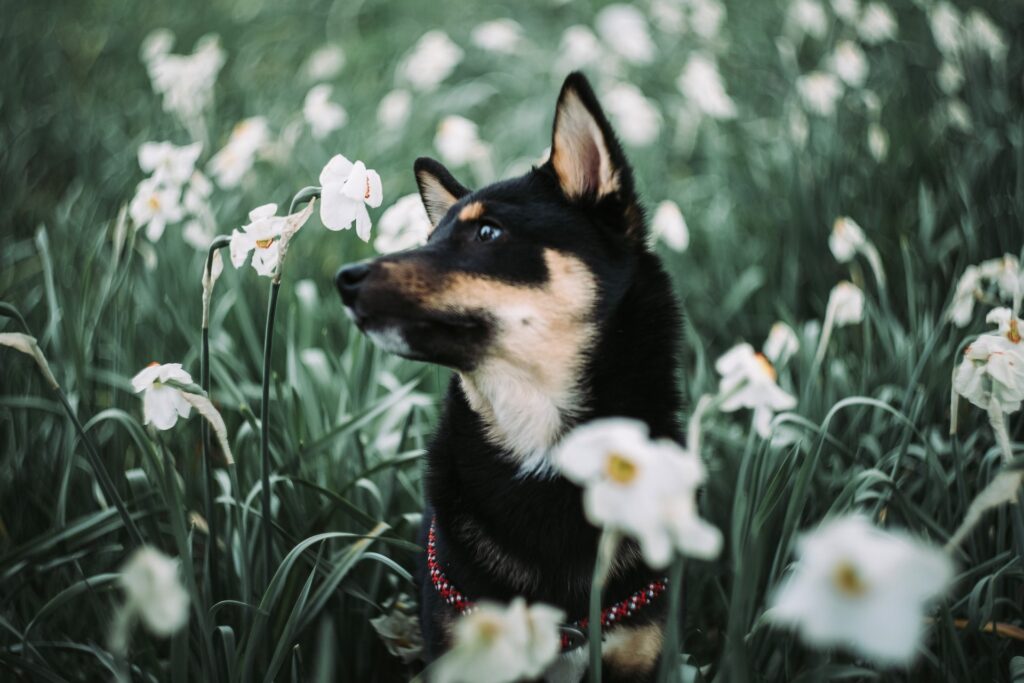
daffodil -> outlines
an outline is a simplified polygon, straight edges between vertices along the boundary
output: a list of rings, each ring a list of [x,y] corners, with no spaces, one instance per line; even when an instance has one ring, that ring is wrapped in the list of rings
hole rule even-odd
[[[656,104],[645,96],[637,87],[629,83],[620,82],[611,87],[605,94],[603,100],[605,108],[611,118],[622,140],[628,144],[641,147],[650,145],[657,139],[661,128],[662,116]]]
[[[535,604],[528,607],[523,597],[517,597],[507,607],[493,602],[481,602],[468,614],[456,621],[453,630],[453,644],[451,650],[436,663],[429,678],[435,683],[502,683],[539,677],[556,658],[560,650],[559,626],[565,616],[562,611],[544,604]]]
[[[597,31],[603,41],[628,62],[635,64],[648,64],[654,60],[655,52],[655,45],[650,35],[647,21],[643,13],[634,5],[617,3],[606,6],[597,13],[595,20]]]
[[[741,343],[730,349],[716,361],[715,369],[722,376],[719,385],[719,395],[723,397],[720,409],[725,412],[732,412],[744,408],[753,409],[753,425],[758,434],[763,438],[771,437],[771,422],[776,412],[793,409],[797,404],[797,398],[777,386],[777,371],[764,354],[756,353],[749,343]]]
[[[249,223],[242,226],[241,230],[233,230],[229,244],[229,248],[232,264],[237,268],[244,264],[248,255],[252,252],[252,265],[259,275],[273,278],[278,272],[280,263],[284,256],[287,239],[305,223],[312,211],[312,203],[308,204],[301,212],[287,216],[276,216],[277,204],[270,203],[251,210],[249,214]]]
[[[514,54],[523,42],[523,27],[513,19],[504,18],[485,22],[478,25],[471,31],[471,40],[478,47],[484,50],[500,54]]]
[[[442,160],[448,164],[459,166],[483,159],[490,153],[487,146],[479,137],[477,125],[465,117],[454,115],[450,115],[443,118],[438,126],[434,141],[435,146]]]
[[[799,340],[793,329],[782,321],[774,323],[772,327],[762,349],[765,356],[773,365],[778,366],[784,365],[792,355],[798,351],[800,346]]]
[[[319,84],[310,89],[306,96],[303,107],[303,115],[315,139],[320,140],[336,130],[342,128],[347,122],[347,112],[342,106],[330,100],[332,86],[325,84]]]
[[[173,34],[167,33],[151,35],[143,55],[154,92],[161,95],[164,110],[174,115],[188,128],[195,138],[200,137],[203,130],[201,116],[213,101],[213,88],[226,57],[216,35],[205,35],[197,41],[193,54],[170,54],[170,47],[173,43]]]
[[[151,424],[159,430],[168,430],[176,424],[179,417],[188,418],[191,406],[177,387],[167,385],[166,382],[173,381],[182,384],[192,384],[193,380],[189,373],[183,370],[180,363],[165,364],[152,363],[133,377],[132,386],[135,393],[143,393],[144,424]]]
[[[322,189],[320,213],[324,226],[332,230],[349,229],[355,221],[357,235],[364,241],[369,241],[371,222],[366,207],[379,207],[383,199],[381,179],[375,170],[367,169],[362,161],[351,162],[343,156],[339,154],[332,157],[321,173],[319,178]]]
[[[864,300],[864,295],[861,289],[849,282],[844,281],[836,285],[830,294],[826,312],[826,327],[830,314],[836,326],[844,326],[861,322],[863,318]]]
[[[269,126],[265,117],[250,117],[236,124],[225,146],[211,158],[207,168],[220,187],[227,189],[236,187],[253,165],[258,152],[269,144],[270,138]]]
[[[336,78],[344,66],[346,60],[344,52],[340,46],[335,44],[326,44],[315,50],[307,59],[302,69],[309,80],[315,82],[330,80]]]
[[[166,637],[174,634],[187,623],[190,598],[180,580],[178,563],[155,548],[145,546],[135,551],[122,567],[120,582],[126,594],[128,611],[139,617],[145,626],[157,636]]]
[[[952,562],[947,554],[904,533],[879,530],[860,514],[830,520],[798,541],[799,558],[793,571],[776,591],[766,617],[774,623],[795,628],[804,641],[815,647],[841,646],[883,665],[906,665],[913,660],[923,637],[926,606],[944,592],[953,575]]]
[[[180,202],[181,191],[179,187],[168,186],[152,178],[147,178],[137,185],[136,193],[129,206],[129,214],[133,222],[139,227],[146,227],[146,237],[152,241],[159,240],[168,224],[176,223],[184,217],[184,212]]]
[[[686,99],[688,104],[692,103],[704,115],[717,119],[728,119],[735,118],[737,112],[735,103],[726,91],[714,58],[703,53],[694,53],[688,59],[677,81],[677,86]]]
[[[843,92],[842,82],[833,74],[825,71],[816,71],[799,76],[796,82],[797,91],[807,112],[813,114],[825,117],[831,116],[835,111],[837,103]]]
[[[807,35],[820,41],[825,35],[828,28],[827,18],[821,3],[816,0],[795,0],[790,4],[786,19],[786,27],[789,34],[799,38]]]
[[[387,93],[380,101],[377,111],[377,119],[379,124],[387,130],[396,130],[402,128],[408,120],[412,106],[412,95],[408,90],[396,89]]]
[[[679,252],[684,252],[688,248],[690,237],[688,227],[684,217],[678,205],[670,200],[664,200],[658,204],[651,223],[652,233],[656,239],[663,242],[673,250]]]
[[[954,390],[979,408],[989,410],[994,402],[1003,413],[1011,413],[1018,410],[1024,397],[1024,343],[1021,336],[1024,331],[1024,321],[1012,315],[1008,308],[998,308],[989,313],[986,320],[998,326],[998,331],[981,335],[965,349],[964,356],[954,375]]]
[[[145,172],[150,173],[153,180],[171,187],[181,187],[190,179],[202,149],[202,142],[197,142],[184,146],[177,146],[169,142],[145,142],[138,149],[138,161],[141,169]]]
[[[864,7],[857,28],[858,35],[865,42],[872,45],[895,38],[897,31],[897,22],[890,8],[881,2],[872,2]]]
[[[399,73],[415,90],[428,92],[435,90],[442,81],[447,78],[462,59],[464,53],[442,30],[432,30],[425,33],[417,42],[410,53],[404,58],[398,69]]]
[[[958,281],[947,316],[957,327],[964,327],[970,323],[973,313],[976,300],[981,296],[983,283],[981,273],[978,267],[970,264],[965,270]]]
[[[374,248],[380,253],[385,254],[412,248],[424,244],[431,230],[432,226],[424,208],[420,197],[416,192],[399,198],[393,205],[383,212],[378,223],[377,236],[374,242]]]

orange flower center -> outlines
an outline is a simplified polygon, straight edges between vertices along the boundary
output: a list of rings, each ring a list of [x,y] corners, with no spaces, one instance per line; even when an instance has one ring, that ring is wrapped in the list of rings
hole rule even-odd
[[[637,475],[637,468],[634,462],[617,452],[612,452],[608,454],[606,462],[606,472],[609,478],[618,483],[623,484],[627,484],[634,480]]]
[[[273,238],[268,238],[266,239],[259,239],[255,241],[256,246],[261,249],[266,249],[270,247],[273,242]]]
[[[869,590],[867,585],[856,568],[849,561],[844,561],[837,565],[833,573],[833,583],[840,592],[849,597],[860,597]]]
[[[160,202],[158,198],[154,195],[149,198],[147,203],[152,210],[158,210],[160,207]]]
[[[366,186],[364,196],[364,200],[368,200],[370,198],[371,194],[371,190],[369,178],[367,178],[366,181]]]
[[[1009,325],[1009,330],[1006,337],[1014,344],[1020,343],[1022,338],[1018,326],[1018,320],[1015,318],[1011,318]]]
[[[777,379],[777,373],[771,362],[765,357],[763,353],[756,353],[755,357],[764,373],[770,377],[773,381]]]
[[[155,367],[160,365],[160,363],[155,361],[154,361],[150,363],[149,363],[147,367]]]

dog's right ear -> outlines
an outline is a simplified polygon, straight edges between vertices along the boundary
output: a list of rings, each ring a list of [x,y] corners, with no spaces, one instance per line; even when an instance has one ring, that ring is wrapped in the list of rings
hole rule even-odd
[[[459,183],[441,163],[431,158],[421,157],[414,162],[414,171],[423,204],[432,226],[436,228],[451,207],[461,198],[469,194],[470,190]]]

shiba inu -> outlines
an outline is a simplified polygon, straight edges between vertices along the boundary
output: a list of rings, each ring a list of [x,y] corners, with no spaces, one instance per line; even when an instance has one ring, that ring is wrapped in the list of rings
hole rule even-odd
[[[628,161],[585,76],[575,72],[565,80],[556,106],[549,159],[524,175],[470,191],[436,160],[420,158],[413,168],[433,230],[425,246],[341,268],[336,279],[344,304],[360,329],[382,348],[410,359],[443,365],[454,371],[426,463],[423,541],[429,547],[421,568],[422,625],[430,659],[444,652],[452,621],[475,599],[507,601],[518,595],[560,607],[574,623],[586,615],[599,531],[584,518],[580,489],[559,475],[551,463],[551,450],[573,426],[601,417],[626,416],[646,422],[653,436],[680,440],[677,359],[680,319],[668,276],[647,243],[645,220]],[[661,577],[646,566],[632,542],[620,547],[604,594],[610,612],[602,654],[606,681],[648,680],[656,671],[665,614]],[[561,658],[546,674],[547,680],[577,680],[585,673],[586,643],[567,626]]]

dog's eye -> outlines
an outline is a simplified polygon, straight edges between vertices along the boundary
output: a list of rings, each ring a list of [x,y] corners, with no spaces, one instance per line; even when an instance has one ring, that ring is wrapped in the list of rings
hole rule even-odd
[[[486,242],[494,240],[501,236],[503,232],[502,229],[490,224],[483,224],[478,229],[476,235],[476,239],[482,242]]]

